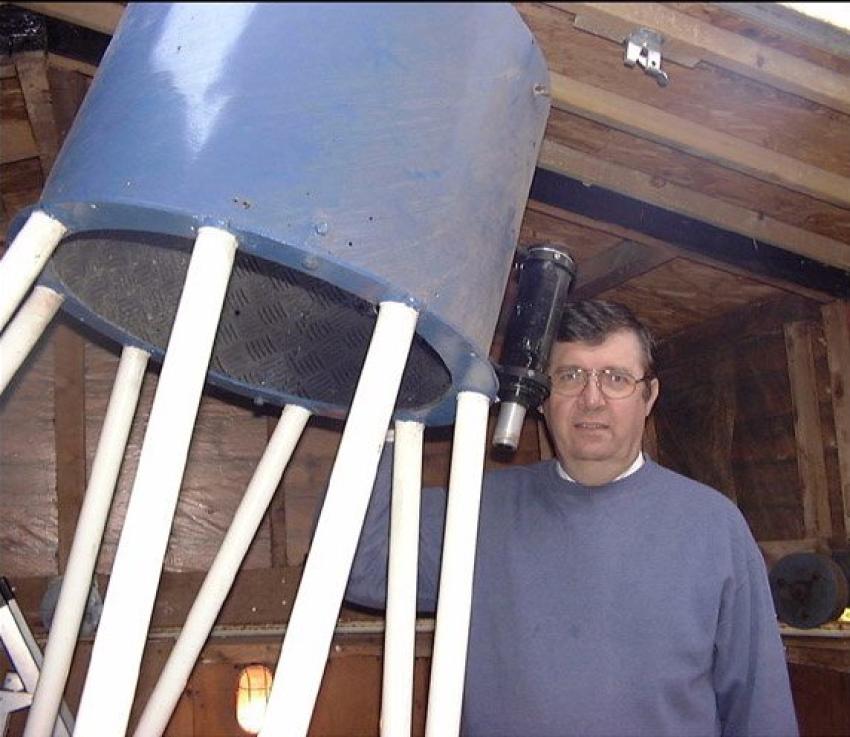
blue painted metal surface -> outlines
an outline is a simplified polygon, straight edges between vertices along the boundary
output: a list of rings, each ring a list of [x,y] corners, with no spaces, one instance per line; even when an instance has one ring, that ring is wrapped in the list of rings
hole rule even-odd
[[[404,301],[422,311],[417,333],[438,353],[451,375],[451,389],[439,400],[401,414],[433,424],[452,422],[455,392],[469,388],[495,397],[497,384],[488,355],[549,108],[547,68],[535,40],[510,4],[437,4],[142,3],[129,5],[37,205],[64,222],[73,234],[103,230],[134,231],[193,238],[199,225],[221,226],[238,236],[240,251],[317,277],[375,305],[384,300]],[[209,380],[239,392],[282,403],[294,400],[326,415],[345,411],[284,390],[246,385],[211,370]],[[57,285],[68,294],[67,309],[124,344],[145,342],[95,313],[67,283]]]

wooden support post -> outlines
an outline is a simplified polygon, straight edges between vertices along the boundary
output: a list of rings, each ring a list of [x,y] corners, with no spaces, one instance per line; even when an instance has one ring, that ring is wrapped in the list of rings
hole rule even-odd
[[[66,570],[81,508],[83,503],[87,482],[85,387],[85,340],[63,321],[56,327],[54,356],[54,404],[55,410],[54,433],[56,449],[56,485],[58,516],[58,569],[61,574]]]
[[[59,139],[56,121],[53,114],[50,88],[47,75],[47,53],[37,51],[15,53],[14,61],[25,102],[30,123],[38,150],[43,174],[47,178],[59,149]]]
[[[73,123],[91,82],[90,77],[77,70],[60,66],[55,64],[56,55],[48,55],[48,70],[47,74],[49,82],[53,113],[60,144],[64,140]]]
[[[822,311],[823,323],[830,374],[830,386],[835,426],[845,532],[850,541],[850,302],[839,301],[823,306]]]
[[[818,388],[813,353],[813,322],[794,322],[785,326],[785,335],[789,377],[791,385],[798,467],[802,490],[804,533],[806,537],[830,538],[832,534],[823,439],[818,400]]]
[[[55,396],[56,418],[55,433],[57,458],[56,475],[58,518],[58,561],[60,574],[66,570],[87,486],[85,413],[85,339],[71,328],[65,319],[57,326],[55,356]],[[46,177],[58,152],[59,145],[68,131],[85,95],[87,85],[76,74],[68,72],[48,72],[44,55],[29,57],[24,54],[16,56],[16,63],[22,86],[38,143],[42,168]]]

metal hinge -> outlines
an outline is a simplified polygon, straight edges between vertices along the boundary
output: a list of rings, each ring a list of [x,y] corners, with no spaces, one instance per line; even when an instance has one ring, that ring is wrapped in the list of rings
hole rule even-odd
[[[624,60],[625,65],[631,67],[638,65],[644,69],[646,73],[655,78],[656,82],[663,87],[667,86],[669,82],[668,75],[661,68],[661,46],[664,38],[657,32],[646,28],[640,28],[629,35],[626,40],[626,50]]]

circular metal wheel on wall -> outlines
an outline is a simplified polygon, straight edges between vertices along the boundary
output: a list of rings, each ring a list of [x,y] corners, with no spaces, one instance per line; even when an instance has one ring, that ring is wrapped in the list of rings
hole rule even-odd
[[[848,580],[841,567],[828,556],[812,553],[795,553],[782,558],[774,565],[769,574],[770,586],[777,615],[782,622],[790,626],[803,629],[811,629],[837,619],[848,605]]]

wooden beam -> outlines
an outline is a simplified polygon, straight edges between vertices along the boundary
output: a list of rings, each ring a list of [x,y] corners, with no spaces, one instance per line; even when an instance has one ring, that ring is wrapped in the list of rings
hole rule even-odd
[[[0,146],[0,165],[38,157],[39,150],[32,133],[28,120],[3,119],[2,126],[2,146]]]
[[[666,112],[657,108],[556,73],[550,73],[552,104],[557,108],[646,139],[676,148],[690,154],[771,183],[785,187],[842,207],[850,207],[850,179],[840,175]]]
[[[86,488],[85,375],[85,341],[64,322],[57,326],[54,348],[54,429],[56,453],[56,486],[58,513],[58,565],[60,573],[65,570]]]
[[[17,2],[13,4],[35,12],[109,35],[113,34],[125,8],[124,3],[112,2]]]
[[[616,287],[673,259],[674,255],[669,250],[650,247],[630,240],[624,240],[615,246],[583,262],[577,269],[577,281],[571,298],[580,299],[590,298],[600,293]]]
[[[91,80],[84,75],[70,69],[51,67],[48,71],[48,78],[51,90],[53,105],[53,111],[59,137],[63,141],[71,126],[86,94]]]
[[[262,627],[287,623],[303,568],[285,567],[277,568],[243,569],[239,571],[217,621],[218,626]],[[183,627],[189,611],[206,576],[207,571],[191,571],[181,572],[163,571],[152,615],[150,636]],[[39,610],[41,602],[51,578],[47,577],[14,578],[11,582],[23,613],[37,637],[43,632]],[[109,576],[97,575],[98,590],[102,593],[108,590]]]
[[[781,248],[850,272],[850,245],[782,222],[755,211],[668,182],[659,177],[602,160],[558,143],[544,139],[541,149],[539,165],[550,170],[666,209]]]
[[[713,469],[711,460],[706,465],[712,474],[710,484],[716,487],[738,506],[740,502],[733,464],[733,451],[736,420],[739,414],[737,394],[735,361],[731,347],[727,344],[718,349],[718,359],[711,368],[711,382],[714,388],[709,417],[707,445],[708,454],[716,465]]]
[[[803,14],[778,2],[715,2],[710,4],[746,19],[771,30],[797,38],[807,44],[846,58],[850,58],[850,33],[831,24]]]
[[[637,242],[658,249],[666,250],[673,256],[679,256],[737,276],[742,276],[774,287],[783,292],[804,297],[818,303],[828,303],[833,299],[822,292],[783,280],[760,274],[756,274],[747,269],[694,252],[635,230],[602,220],[596,220],[572,211],[530,199],[527,204],[528,209],[568,223]]]
[[[0,65],[3,74],[2,78],[10,81],[3,83],[0,93],[0,109],[2,109],[2,133],[0,137],[0,165],[38,157],[39,153],[29,120],[26,104],[18,80],[18,74],[11,59]]]
[[[829,365],[831,397],[835,427],[844,521],[848,540],[850,540],[850,302],[837,301],[822,307],[821,311]]]
[[[0,188],[0,198],[7,216],[12,219],[22,208],[30,206],[38,201],[43,187],[43,178],[38,158],[32,158],[0,166],[0,180],[3,184]],[[5,226],[0,235],[5,241]],[[0,253],[4,249],[0,248]]]
[[[65,571],[87,485],[85,382],[85,340],[63,320],[57,327],[55,347],[54,391],[55,397],[56,479],[58,515],[58,563],[60,572]],[[58,143],[67,133],[86,92],[85,80],[72,72],[50,69],[49,78],[45,77],[52,106],[49,116],[50,128]],[[44,57],[39,60],[39,69],[43,71]]]
[[[42,52],[20,52],[13,56],[33,133],[37,146],[44,176],[48,175],[59,149],[59,138],[55,119],[53,114],[50,90],[47,74],[47,63],[46,54]]]
[[[578,16],[592,15],[612,23],[618,22],[634,30],[643,26],[661,33],[665,41],[690,48],[705,61],[850,115],[850,80],[846,76],[791,55],[768,47],[658,3],[571,3],[557,2],[550,5]]]
[[[71,71],[79,72],[87,77],[92,78],[96,74],[98,67],[92,64],[54,53],[48,53],[48,63],[50,67]]]
[[[785,649],[786,659],[789,664],[813,667],[819,669],[817,680],[819,688],[823,688],[823,669],[850,675],[850,633],[845,629],[834,629],[828,624],[819,628],[800,630],[780,625],[780,631]],[[832,724],[839,724],[841,718],[835,711],[837,721]],[[794,686],[800,688],[797,681]],[[845,676],[843,683],[848,682]],[[835,681],[839,684],[843,681]]]
[[[789,377],[791,386],[798,468],[802,491],[804,533],[806,537],[831,538],[832,527],[824,451],[824,446],[818,399],[818,388],[813,351],[813,323],[800,321],[785,325],[785,335]]]

